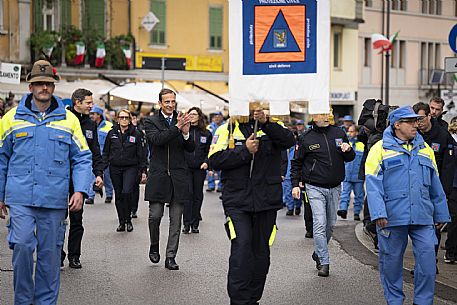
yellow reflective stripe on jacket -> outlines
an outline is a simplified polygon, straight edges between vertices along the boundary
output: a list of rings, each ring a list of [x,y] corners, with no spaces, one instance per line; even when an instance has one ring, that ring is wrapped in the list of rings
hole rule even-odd
[[[305,203],[309,203],[308,197],[306,191],[304,190],[303,189],[302,193],[304,197],[304,201]]]
[[[99,131],[106,133],[107,133],[112,129],[113,125],[111,122],[105,120],[105,124],[102,128],[101,127]]]
[[[382,140],[380,140],[372,147],[368,155],[365,166],[365,171],[366,175],[372,175],[377,176],[380,169],[381,163],[385,160],[404,154],[401,152],[391,150],[387,150],[382,147]],[[417,154],[426,158],[430,159],[438,175],[438,172],[434,153],[428,144],[424,142],[425,147],[419,150]],[[406,144],[402,146],[410,151],[412,150],[412,145],[406,145]]]
[[[424,142],[425,146],[425,148],[420,149],[418,153],[418,155],[424,156],[425,157],[431,160],[437,175],[439,176],[439,173],[436,162],[435,155],[434,151],[431,148],[426,142]]]
[[[211,143],[209,154],[208,152],[208,157],[211,157],[214,153],[227,149],[228,145],[229,135],[229,131],[227,127],[227,123],[225,123],[218,128],[212,140],[212,145]]]
[[[226,123],[220,126],[217,130],[213,138],[208,157],[210,157],[215,153],[227,149],[229,141],[230,132],[229,130],[228,121]],[[235,121],[233,128],[233,136],[234,140],[246,140],[244,135],[239,128],[239,122]],[[257,138],[259,138],[266,135],[261,129],[257,133]]]
[[[227,223],[229,230],[230,238],[229,236],[230,240],[232,240],[236,238],[236,234],[234,226],[232,221],[230,217],[227,217]]]
[[[277,228],[276,223],[274,226],[273,224],[273,228],[269,239],[269,246],[271,247],[273,244],[276,236],[277,230]]]
[[[381,164],[383,160],[383,153],[382,140],[380,140],[371,148],[368,154],[367,159],[365,165],[365,173],[366,175],[370,175],[377,176],[381,168]]]
[[[9,134],[10,134],[14,131],[19,130],[23,128],[36,126],[36,124],[32,123],[22,120],[18,120],[14,119],[17,109],[17,107],[14,107],[3,116],[0,126],[0,147],[4,146],[3,145],[3,142]]]
[[[356,143],[355,147],[356,145],[355,149],[356,151],[363,152],[364,150],[364,144],[361,142],[356,142],[355,145]]]
[[[73,140],[77,145],[80,151],[84,151],[89,149],[88,145],[84,136],[78,119],[71,111],[67,110],[66,113],[66,120],[53,121],[47,124],[47,127],[67,132],[70,134]]]

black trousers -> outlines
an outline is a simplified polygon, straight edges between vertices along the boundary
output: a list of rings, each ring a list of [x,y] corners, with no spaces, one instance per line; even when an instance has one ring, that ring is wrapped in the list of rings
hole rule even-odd
[[[138,177],[137,182],[134,188],[134,190],[132,194],[132,201],[131,211],[133,212],[137,212],[138,208],[138,205],[140,197],[140,182],[141,180],[138,175]]]
[[[248,305],[255,304],[262,296],[266,279],[270,264],[270,251],[269,240],[276,221],[277,210],[271,210],[255,213],[245,212],[235,209],[225,211],[226,216],[230,217],[237,237],[231,240],[231,252],[229,260],[228,283],[228,293],[231,301],[230,305]],[[226,223],[226,229],[229,235],[228,223]]]
[[[445,245],[446,250],[457,256],[457,189],[454,187],[448,199],[448,205],[449,211],[451,218],[451,222],[447,226],[447,239]]]
[[[69,217],[70,224],[69,228],[68,239],[68,259],[75,258],[79,258],[81,254],[81,250],[82,238],[84,233],[83,220],[83,212],[84,204],[79,211],[73,212],[67,210],[66,214],[66,218]],[[69,199],[74,193],[73,184],[71,180],[69,192]],[[62,246],[61,257],[62,262],[66,259],[66,254]]]
[[[133,195],[137,180],[138,180],[139,171],[137,167],[120,167],[110,166],[110,175],[115,193],[115,202],[116,210],[118,215],[119,223],[123,224],[131,222],[132,200]]]
[[[199,226],[200,216],[203,199],[203,190],[204,182],[206,175],[206,170],[196,169],[190,169],[190,185],[192,192],[190,200],[185,204],[183,218],[184,225],[188,225],[194,228],[198,228]]]
[[[304,204],[304,219],[306,232],[310,232],[313,233],[313,219],[311,206],[308,200],[306,195],[304,194],[303,198]]]

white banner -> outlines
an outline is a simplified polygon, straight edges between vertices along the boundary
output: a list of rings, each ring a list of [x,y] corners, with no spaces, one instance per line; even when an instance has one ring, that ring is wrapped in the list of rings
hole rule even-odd
[[[20,84],[21,66],[22,65],[16,64],[6,63],[2,63],[0,67],[0,82],[3,83],[16,84]]]
[[[229,78],[230,100],[230,115],[241,115],[245,116],[249,114],[249,102],[257,101],[270,103],[270,113],[276,115],[289,114],[289,101],[309,101],[309,113],[329,113],[329,84],[330,62],[329,56],[330,42],[330,0],[295,0],[291,1],[275,0],[229,0],[229,39],[230,73]]]

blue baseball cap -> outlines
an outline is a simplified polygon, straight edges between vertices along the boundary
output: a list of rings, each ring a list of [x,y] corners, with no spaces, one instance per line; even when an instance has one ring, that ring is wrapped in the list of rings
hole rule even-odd
[[[403,119],[418,118],[422,116],[416,114],[411,106],[405,106],[398,108],[390,113],[388,116],[389,121],[391,126],[393,126],[395,122],[400,121],[398,120]]]
[[[223,116],[223,113],[220,111],[218,111],[212,114],[214,115],[212,116],[219,115]]]
[[[96,113],[102,116],[103,116],[104,111],[101,107],[97,106],[94,106],[91,110],[90,112],[92,113]]]
[[[345,121],[353,121],[353,117],[350,115],[345,115],[342,120]]]

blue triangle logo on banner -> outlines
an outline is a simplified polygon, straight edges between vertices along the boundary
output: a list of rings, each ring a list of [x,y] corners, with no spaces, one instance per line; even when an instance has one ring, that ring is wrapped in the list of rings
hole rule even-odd
[[[295,39],[283,14],[282,10],[280,10],[274,21],[262,46],[259,52],[262,53],[290,52],[301,52],[301,51]]]

